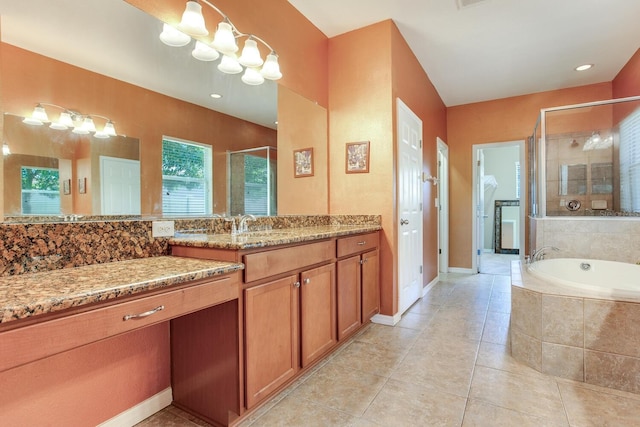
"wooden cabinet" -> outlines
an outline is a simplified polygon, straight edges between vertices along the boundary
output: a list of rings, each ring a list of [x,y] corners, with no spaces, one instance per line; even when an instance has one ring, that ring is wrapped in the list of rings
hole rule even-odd
[[[300,310],[301,322],[301,367],[306,367],[326,353],[337,343],[336,326],[336,289],[335,266],[334,263],[300,273],[301,283]]]
[[[379,242],[378,233],[370,233],[363,235],[338,239],[337,250],[338,257],[347,257],[337,260],[337,315],[338,339],[341,340],[347,337],[357,330],[362,324],[368,322],[373,315],[379,313],[379,255],[378,248]]]
[[[249,409],[294,376],[298,369],[299,361],[299,333],[298,329],[299,309],[299,286],[298,275],[292,275],[287,277],[246,289],[244,293],[245,305],[245,341],[246,404]]]

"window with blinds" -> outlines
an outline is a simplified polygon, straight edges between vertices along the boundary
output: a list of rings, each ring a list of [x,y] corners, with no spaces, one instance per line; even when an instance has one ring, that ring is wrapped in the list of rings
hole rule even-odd
[[[21,169],[21,209],[23,215],[56,215],[60,214],[60,184],[59,171],[56,169],[22,166]]]
[[[210,146],[164,137],[162,148],[162,166],[163,174],[162,189],[163,193],[162,202],[163,215],[170,216],[190,216],[207,215],[212,213],[212,150]]]
[[[624,212],[640,212],[640,108],[621,122],[620,127],[620,198],[621,210]]]

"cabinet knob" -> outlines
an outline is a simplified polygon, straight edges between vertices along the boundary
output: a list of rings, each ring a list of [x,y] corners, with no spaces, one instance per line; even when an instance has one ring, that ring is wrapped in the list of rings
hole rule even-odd
[[[309,279],[311,278],[306,278],[305,280],[304,278],[303,284],[305,284],[305,285],[309,284],[311,280]]]
[[[362,242],[357,242],[357,245],[362,246],[366,245],[366,241],[360,241]]]
[[[293,284],[294,287],[299,288],[301,284],[299,283],[301,282],[297,281]]]

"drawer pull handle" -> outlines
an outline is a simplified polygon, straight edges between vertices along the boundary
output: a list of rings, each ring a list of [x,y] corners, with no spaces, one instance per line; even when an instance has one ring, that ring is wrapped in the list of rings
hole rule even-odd
[[[366,241],[360,241],[362,242],[357,242],[357,245],[362,246],[366,245]]]
[[[126,315],[123,317],[123,321],[126,321],[132,319],[140,318],[144,318],[152,315],[160,311],[164,310],[164,305],[162,305],[150,310],[142,313],[136,314],[130,314]]]

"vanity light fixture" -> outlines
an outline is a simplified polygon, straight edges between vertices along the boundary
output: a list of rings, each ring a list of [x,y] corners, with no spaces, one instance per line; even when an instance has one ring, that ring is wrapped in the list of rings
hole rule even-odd
[[[77,112],[55,104],[45,103],[38,103],[34,109],[31,117],[25,117],[22,122],[32,125],[42,125],[49,120],[48,115],[44,107],[45,105],[63,110],[56,122],[51,121],[49,128],[57,130],[66,130],[73,127],[72,132],[76,134],[85,135],[93,133],[96,138],[106,138],[117,135],[113,121],[106,117],[97,114],[87,115]],[[93,116],[107,120],[103,130],[98,131],[93,120]]]
[[[585,71],[590,69],[595,65],[593,64],[585,64],[578,66],[574,69],[577,71]]]
[[[593,132],[591,136],[586,140],[583,147],[583,151],[606,149],[612,147],[613,143],[613,137],[612,135],[602,138],[599,132]]]
[[[278,56],[272,47],[262,39],[254,35],[240,32],[223,12],[207,0],[200,0],[219,14],[223,19],[218,25],[211,44],[198,39],[192,54],[194,58],[204,61],[212,61],[222,57],[217,67],[221,72],[229,74],[238,74],[244,70],[242,81],[250,85],[258,85],[263,83],[264,79],[277,80],[282,77],[278,61]],[[175,28],[165,23],[159,39],[168,46],[179,47],[190,43],[186,38],[195,37],[201,38],[207,36],[209,32],[206,27],[201,4],[196,0],[188,0],[180,23]],[[270,52],[263,62],[258,46],[258,42],[264,45]],[[237,39],[247,37],[239,58],[235,55],[239,49]]]

